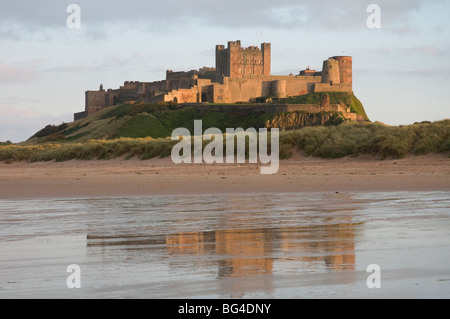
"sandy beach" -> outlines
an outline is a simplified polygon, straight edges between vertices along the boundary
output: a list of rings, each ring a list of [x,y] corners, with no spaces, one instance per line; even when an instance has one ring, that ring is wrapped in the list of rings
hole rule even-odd
[[[261,175],[257,164],[174,164],[171,159],[86,161],[50,162],[0,164],[0,212],[2,259],[0,263],[0,298],[318,298],[448,298],[450,274],[448,268],[448,192],[450,188],[450,159],[443,155],[411,156],[406,158],[381,160],[368,156],[330,160],[303,157],[299,152],[292,159],[282,161],[276,175]],[[379,265],[382,270],[382,289],[371,289],[366,283],[369,274],[365,268],[371,264]],[[81,270],[81,289],[68,289],[66,266],[77,264]]]
[[[420,156],[411,156],[401,159],[389,159],[383,160],[370,156],[329,160],[302,156],[299,152],[290,159],[280,161],[279,171],[273,175],[260,175],[259,164],[174,164],[170,158],[145,160],[133,159],[129,160],[121,159],[96,161],[38,162],[34,163],[20,162],[10,164],[0,163],[0,199],[32,198],[67,197],[126,196],[188,194],[203,194],[311,192],[374,191],[417,191],[450,190],[450,159],[445,155],[436,154]]]

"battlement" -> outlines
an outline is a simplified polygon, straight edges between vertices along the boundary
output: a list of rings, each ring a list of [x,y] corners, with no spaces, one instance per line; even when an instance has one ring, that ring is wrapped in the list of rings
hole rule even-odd
[[[352,57],[350,56],[334,56],[330,58],[337,60],[341,62],[346,62],[344,61],[350,62],[352,61]]]
[[[178,71],[166,70],[166,79],[167,77],[182,76],[191,76],[196,75],[200,72],[198,70],[182,71]]]
[[[138,81],[125,81],[123,86],[119,87],[122,89],[134,89],[138,86],[140,82]]]
[[[260,49],[256,46],[250,46],[248,47],[243,49],[243,50],[250,51],[260,51]]]
[[[228,41],[228,48],[241,48],[241,41],[239,40],[235,41]]]

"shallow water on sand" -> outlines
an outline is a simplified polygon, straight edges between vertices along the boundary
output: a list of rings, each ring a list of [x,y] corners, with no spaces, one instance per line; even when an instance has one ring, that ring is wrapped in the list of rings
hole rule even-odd
[[[450,194],[446,192],[373,192],[369,193],[321,193],[226,195],[59,199],[0,200],[0,298],[295,298],[450,298]],[[66,271],[69,264],[79,264],[81,288],[69,289],[66,282],[70,273]],[[380,266],[380,288],[367,288],[367,278],[372,274],[366,270],[371,263]]]

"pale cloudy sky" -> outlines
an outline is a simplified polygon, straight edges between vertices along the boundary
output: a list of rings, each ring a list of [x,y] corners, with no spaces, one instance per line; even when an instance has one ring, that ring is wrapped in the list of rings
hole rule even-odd
[[[286,0],[167,0],[163,1],[143,0],[80,0],[0,1],[0,140],[23,141],[45,125],[72,121],[74,112],[84,111],[84,91],[98,88],[101,82],[105,88],[116,88],[128,80],[151,81],[164,79],[166,69],[179,70],[197,69],[203,66],[214,66],[215,44],[225,44],[230,40],[240,40],[243,46],[258,45],[262,42],[272,42],[272,74],[296,73],[308,66],[320,70],[325,59],[331,56],[344,54],[353,56],[354,93],[363,103],[370,119],[392,125],[409,124],[418,121],[450,118],[450,103],[447,96],[450,86],[450,0],[318,0],[314,1]],[[81,7],[81,29],[68,29],[66,7],[73,2]],[[379,4],[381,11],[381,29],[369,29],[366,24],[368,4]]]

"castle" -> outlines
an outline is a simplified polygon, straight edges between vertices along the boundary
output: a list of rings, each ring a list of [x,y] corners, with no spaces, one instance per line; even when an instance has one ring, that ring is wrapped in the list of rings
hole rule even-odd
[[[120,88],[104,90],[101,84],[99,91],[85,91],[85,111],[74,114],[74,120],[82,119],[106,107],[135,101],[153,103],[164,101],[179,103],[221,103],[254,102],[257,98],[272,96],[278,98],[282,98],[318,92],[352,92],[352,56],[337,56],[331,57],[324,61],[322,71],[318,71],[307,69],[300,71],[298,75],[271,75],[271,43],[262,43],[260,48],[252,46],[243,49],[239,40],[228,42],[227,48],[223,45],[216,45],[215,68],[203,68],[186,72],[175,72],[166,70],[166,80],[151,82],[127,81]]]

